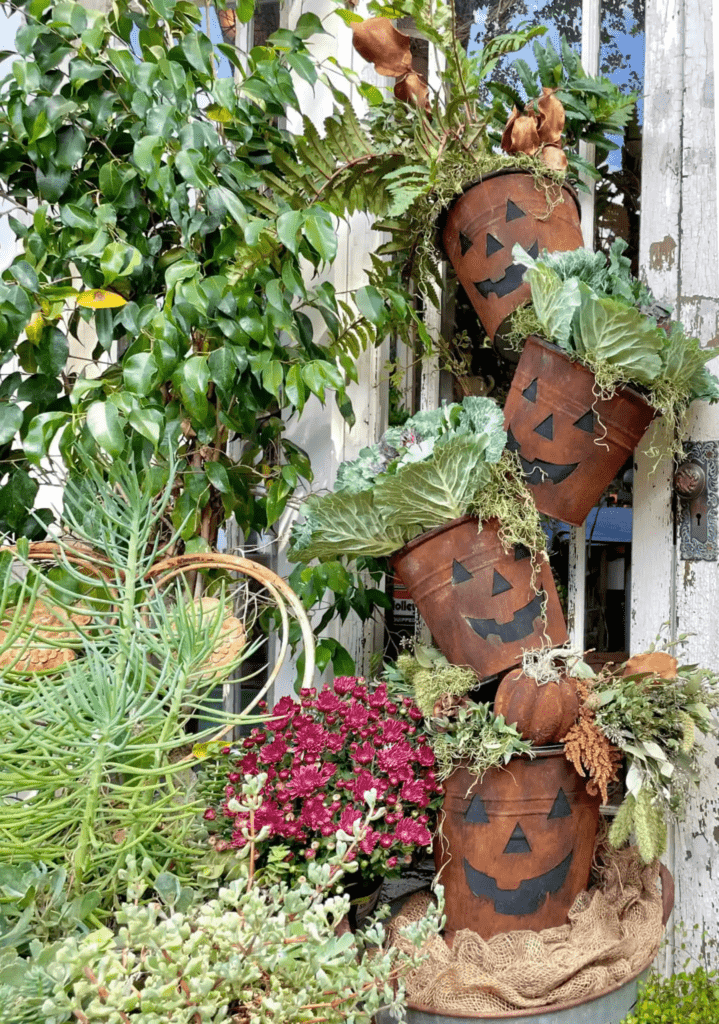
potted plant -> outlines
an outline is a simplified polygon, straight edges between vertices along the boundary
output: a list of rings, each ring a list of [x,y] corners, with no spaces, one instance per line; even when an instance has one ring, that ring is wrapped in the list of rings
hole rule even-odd
[[[599,496],[635,448],[655,414],[663,416],[670,439],[665,452],[655,449],[655,456],[681,453],[681,437],[688,407],[693,400],[719,401],[719,382],[705,367],[713,351],[702,349],[698,339],[687,336],[680,323],[670,321],[644,284],[632,277],[621,239],[613,244],[609,257],[581,248],[565,254],[544,253],[535,259],[517,246],[514,257],[531,289],[531,307],[517,309],[512,318],[512,327],[505,340],[524,346],[505,406],[509,448],[518,453],[528,485],[540,511],[580,526]]]
[[[304,522],[294,528],[290,558],[301,561],[347,558],[387,558],[410,592],[442,651],[452,663],[470,665],[484,679],[519,662],[524,648],[542,646],[547,635],[559,644],[566,639],[565,627],[546,554],[544,536],[537,513],[512,456],[502,453],[505,439],[500,408],[490,399],[469,396],[463,402],[414,415],[402,427],[390,428],[376,445],[363,450],[357,460],[341,465],[333,493],[307,498]]]
[[[210,882],[199,873],[192,888],[170,871],[151,879],[146,866],[130,858],[112,927],[99,927],[92,920],[83,931],[73,933],[70,903],[60,904],[67,925],[49,942],[42,929],[23,951],[10,945],[0,949],[0,1020],[5,1024],[45,1020],[66,1024],[78,1021],[238,1021],[261,1024],[282,1020],[311,1021],[321,1024],[370,1024],[382,1006],[401,1014],[404,1004],[404,978],[416,963],[416,950],[437,935],[442,911],[441,892],[438,906],[399,933],[405,948],[387,947],[384,926],[378,921],[355,935],[338,927],[349,909],[349,897],[336,891],[338,877],[353,866],[348,856],[356,850],[360,823],[355,830],[338,838],[334,852],[324,863],[305,863],[304,873],[290,880],[262,886],[254,869],[252,842],[237,854],[233,880]],[[257,779],[251,779],[237,791],[244,806],[258,811],[262,802]],[[24,901],[32,905],[32,891]]]
[[[191,764],[191,743],[213,737],[222,726],[261,721],[258,715],[225,713],[216,701],[217,687],[237,678],[240,665],[258,648],[255,603],[235,605],[236,583],[215,564],[209,592],[198,601],[186,580],[158,579],[152,571],[176,540],[170,531],[161,545],[156,531],[173,499],[177,467],[152,479],[121,463],[99,467],[82,451],[75,456],[85,471],[65,487],[63,510],[64,532],[54,544],[19,544],[0,549],[0,752],[5,766],[0,776],[0,864],[5,867],[26,864],[49,868],[70,903],[77,899],[97,923],[114,914],[128,856],[135,856],[152,878],[171,866],[184,880],[194,877],[199,853],[195,824],[202,809]],[[230,561],[232,570],[241,569],[240,560]]]
[[[625,760],[627,792],[608,834],[612,847],[621,848],[635,831],[640,860],[649,865],[662,854],[666,841],[666,821],[680,814],[688,784],[698,778],[698,747],[694,735],[716,731],[711,710],[719,705],[717,674],[694,666],[679,666],[676,658],[662,650],[636,656],[620,667],[609,666],[597,677],[576,652],[566,648],[527,651],[521,668],[507,673],[499,684],[493,706],[473,700],[478,680],[470,671],[449,664],[437,653],[419,648],[414,655],[402,654],[389,676],[414,695],[425,716],[423,724],[436,759],[436,775],[444,784],[444,799],[435,846],[435,859],[445,891],[448,931],[470,928],[486,938],[498,932],[528,928],[537,930],[563,923],[576,894],[586,887],[592,862],[600,802],[607,804],[610,784],[617,781],[620,766]],[[671,878],[662,867],[665,909],[671,904]]]
[[[516,62],[527,97],[491,78],[501,58],[518,50],[546,30],[538,26],[499,36],[468,56],[458,38],[454,9],[451,4],[403,0],[398,5],[370,4],[371,13],[380,16],[364,22],[354,11],[345,18],[353,25],[355,48],[383,74],[396,78],[394,94],[388,102],[374,86],[359,87],[371,105],[361,122],[346,102],[325,123],[326,131],[321,141],[308,123],[305,141],[298,147],[299,162],[280,159],[287,193],[300,188],[309,200],[319,197],[340,215],[359,208],[379,215],[378,226],[391,233],[391,239],[379,252],[392,260],[373,259],[374,282],[384,295],[391,296],[395,279],[411,281],[437,304],[437,287],[442,288],[437,243],[438,220],[442,217],[442,243],[490,338],[515,305],[529,296],[510,257],[514,240],[528,248],[572,249],[582,244],[576,199],[570,189],[562,189],[568,162],[561,149],[562,131],[571,149],[583,138],[589,138],[605,151],[616,147],[608,136],[620,135],[631,114],[636,96],[624,94],[606,79],[586,76],[577,57],[565,43],[561,56],[549,45],[534,44],[539,70],[534,74],[523,60]],[[388,20],[400,16],[412,18],[417,31],[437,51],[440,80],[436,93],[413,66],[409,39]],[[569,173],[575,178],[581,169],[574,153],[569,158]],[[485,178],[487,183],[468,193],[464,190]],[[498,171],[524,172],[492,177]]]
[[[353,831],[356,823],[364,823],[356,847],[346,856],[356,863],[357,874],[348,878],[353,924],[374,908],[383,879],[398,875],[402,867],[425,847],[431,847],[435,811],[441,800],[433,752],[417,722],[422,716],[409,696],[395,701],[385,683],[373,684],[359,678],[341,677],[322,691],[303,690],[298,701],[285,696],[272,709],[272,718],[236,744],[222,748],[222,757],[204,762],[204,789],[209,804],[204,814],[213,848],[220,853],[242,851],[250,844],[250,826],[259,836],[253,843],[256,875],[266,885],[294,880],[306,873],[308,862],[322,864],[335,857],[339,836]],[[244,808],[237,798],[244,780],[261,778],[262,806],[254,812]]]

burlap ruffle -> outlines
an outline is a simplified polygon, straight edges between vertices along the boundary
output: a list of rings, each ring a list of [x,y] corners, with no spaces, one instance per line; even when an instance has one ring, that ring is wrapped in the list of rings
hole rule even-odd
[[[590,999],[630,978],[650,963],[656,954],[663,933],[661,892],[658,883],[658,863],[645,867],[634,849],[613,852],[601,870],[601,881],[588,892],[579,893],[570,911],[568,924],[539,932],[517,931],[494,936],[486,941],[470,930],[457,931],[452,949],[439,937],[423,947],[426,958],[406,979],[408,1002],[444,1013],[490,1014]],[[408,922],[424,916],[431,896],[427,893],[419,893],[411,897],[389,925],[389,942],[409,952],[413,949],[402,939],[401,930]]]

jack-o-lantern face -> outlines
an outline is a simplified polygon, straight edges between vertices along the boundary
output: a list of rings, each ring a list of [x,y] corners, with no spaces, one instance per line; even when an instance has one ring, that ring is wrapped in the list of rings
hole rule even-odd
[[[588,796],[584,782],[564,756],[562,748],[537,748],[536,760],[513,759],[506,767],[491,769],[479,780],[464,769],[457,769],[446,782],[441,834],[434,849],[447,904],[448,929],[470,928],[486,938],[496,933],[521,928],[539,929],[564,923],[567,912],[577,893],[586,886],[592,858],[600,798]]]
[[[589,511],[631,453],[653,416],[653,409],[636,393],[625,387],[609,401],[598,400],[594,392],[594,376],[586,367],[571,361],[559,350],[532,336],[526,342],[505,406],[505,425],[508,449],[517,452],[526,479],[539,510],[569,523],[581,525]]]
[[[521,546],[507,552],[499,540],[496,521],[485,522],[480,532],[476,518],[465,517],[444,528],[433,531],[413,541],[393,557],[392,565],[409,590],[436,643],[451,663],[471,666],[482,680],[520,663],[524,650],[545,646],[548,635],[555,645],[566,641],[566,630],[550,569],[546,561],[539,569],[536,589],[532,585],[532,564],[529,551]]]
[[[531,300],[530,286],[522,281],[526,267],[513,262],[512,249],[518,243],[535,258],[543,247],[551,251],[573,249],[583,245],[577,207],[569,193],[561,193],[565,201],[551,208],[544,190],[535,188],[532,176],[523,174],[511,174],[487,178],[457,200],[448,213],[442,236],[444,248],[488,335],[492,340],[500,324],[515,308]]]
[[[491,571],[491,599],[507,595],[500,607],[495,607],[496,602],[483,599],[482,604],[496,612],[493,618],[480,618],[463,612],[462,617],[472,631],[482,640],[494,645],[518,643],[531,636],[542,623],[542,609],[546,594],[542,588],[521,607],[516,608],[516,598],[510,596],[516,587],[494,567]],[[452,586],[460,589],[474,580],[474,574],[461,562],[454,558],[452,568]],[[524,546],[516,545],[513,556],[515,562],[528,560],[531,554]],[[471,596],[458,594],[458,601],[464,607],[472,603],[472,599],[478,596],[475,591]],[[526,579],[524,571],[519,578],[519,585],[526,589]],[[506,572],[507,564],[503,563],[502,567]],[[485,576],[490,570],[483,569]]]
[[[579,465],[578,461],[562,463],[555,462],[539,458],[528,459],[522,453],[522,446],[515,436],[510,425],[507,429],[507,448],[518,453],[520,462],[528,484],[540,484],[546,480],[556,485],[566,481]],[[531,429],[538,439],[533,447],[542,448],[542,439],[551,443],[551,447],[558,453],[568,446],[575,454],[578,449],[591,451],[588,447],[589,442],[584,438],[567,437],[563,443],[555,435],[555,414],[551,412]],[[591,437],[592,442],[600,436],[596,430],[596,417],[592,408],[588,408],[572,424],[575,430],[581,431]],[[538,379],[534,378],[522,392],[523,399],[532,406],[537,404]],[[567,417],[563,416],[563,410],[558,410],[556,418],[557,428],[562,427],[568,433]]]
[[[467,883],[473,895],[491,900],[497,913],[505,915],[522,915],[534,913],[541,907],[549,894],[556,893],[565,883],[574,854],[571,849],[564,859],[538,876],[523,879],[514,889],[504,889],[499,886],[496,879],[478,870],[465,858],[464,867]],[[518,819],[504,849],[504,855],[531,854],[533,849]],[[465,816],[467,822],[490,824],[481,796],[475,794]],[[572,810],[561,786],[546,819],[557,819],[571,816]]]

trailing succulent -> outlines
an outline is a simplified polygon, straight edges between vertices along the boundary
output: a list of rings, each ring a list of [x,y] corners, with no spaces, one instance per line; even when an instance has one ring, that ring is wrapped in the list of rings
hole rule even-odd
[[[578,359],[595,373],[597,391],[609,395],[623,383],[639,388],[652,406],[666,418],[672,436],[681,425],[688,406],[694,399],[719,402],[719,380],[705,367],[713,352],[702,348],[698,338],[688,337],[680,323],[666,319],[668,311],[658,305],[647,287],[630,274],[630,261],[623,254],[627,243],[618,239],[611,247],[609,257],[582,248],[566,253],[544,253],[535,259],[517,244],[513,253],[516,262],[526,265],[525,279],[531,286],[532,306],[515,312],[510,339],[520,344],[532,332],[559,346],[573,359]]]
[[[253,883],[250,857],[238,863],[238,877],[203,900],[181,883],[179,878],[166,872],[155,881],[157,899],[144,866],[130,860],[125,877],[126,893],[116,913],[117,931],[103,926],[47,944],[35,941],[24,958],[13,947],[0,951],[0,1024],[69,1024],[76,1021],[170,1024],[200,1020],[205,1024],[231,1020],[248,1024],[283,1024],[287,1021],[321,1024],[370,1024],[379,1008],[387,1005],[400,1015],[404,1004],[403,976],[416,962],[411,953],[384,947],[385,929],[378,919],[362,933],[342,932],[336,927],[349,910],[349,896],[330,892],[357,838],[346,834],[330,863],[306,865],[305,874],[291,883],[260,887]],[[443,901],[438,889],[439,907],[403,931],[410,950],[437,936]]]
[[[509,543],[521,543],[533,551],[544,550],[544,538],[534,505],[522,482],[513,457],[503,451],[506,440],[501,410],[491,399],[467,396],[462,402],[415,414],[401,427],[389,427],[378,443],[362,450],[357,459],[340,465],[334,493],[310,496],[305,504],[305,521],[294,529],[290,557],[296,561],[390,556],[415,536],[468,514],[499,518],[503,538]]]

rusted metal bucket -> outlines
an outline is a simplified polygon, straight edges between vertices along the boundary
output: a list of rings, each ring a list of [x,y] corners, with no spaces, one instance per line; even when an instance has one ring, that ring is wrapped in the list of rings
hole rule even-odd
[[[532,587],[532,565],[528,550],[520,547],[507,551],[499,541],[497,520],[484,521],[480,532],[477,518],[466,516],[414,539],[391,558],[391,565],[408,589],[438,646],[452,664],[473,667],[481,680],[520,663],[523,651],[566,642],[567,632],[550,567],[545,561],[539,573],[536,592]],[[541,615],[546,598],[546,622]]]
[[[412,1004],[408,1005],[406,1018],[407,1024],[467,1024],[468,1020],[484,1024],[507,1024],[515,1020],[520,1024],[621,1024],[637,1003],[639,986],[648,976],[648,966],[635,976],[615,986],[604,993],[585,1001],[560,1004],[536,1009],[516,1011],[491,1015],[463,1014],[456,1011],[446,1014],[428,1009],[415,1008]],[[396,1018],[385,1009],[376,1015],[374,1024],[396,1024]]]
[[[541,512],[576,526],[582,525],[591,509],[636,447],[655,415],[655,411],[639,393],[628,387],[621,387],[609,401],[595,398],[595,374],[578,362],[571,361],[564,351],[532,335],[526,342],[505,405],[505,428],[508,434],[508,447],[519,454],[526,481]]]
[[[588,795],[585,782],[566,758],[562,746],[536,747],[535,758],[514,757],[506,767],[489,769],[480,779],[459,766],[445,782],[445,796],[440,822],[441,828],[435,843],[435,859],[440,881],[445,887],[446,935],[468,928],[486,939],[498,933],[528,929],[536,931],[564,924],[575,897],[588,885],[597,828],[600,797]]]
[[[530,286],[521,281],[526,267],[513,264],[512,249],[516,242],[535,257],[545,248],[551,251],[570,251],[583,245],[577,196],[569,186],[559,187],[547,182],[548,191],[540,184],[538,188],[529,172],[511,169],[492,173],[469,188],[452,204],[441,227],[442,244],[488,336],[493,339],[502,321],[518,307],[531,300]]]

